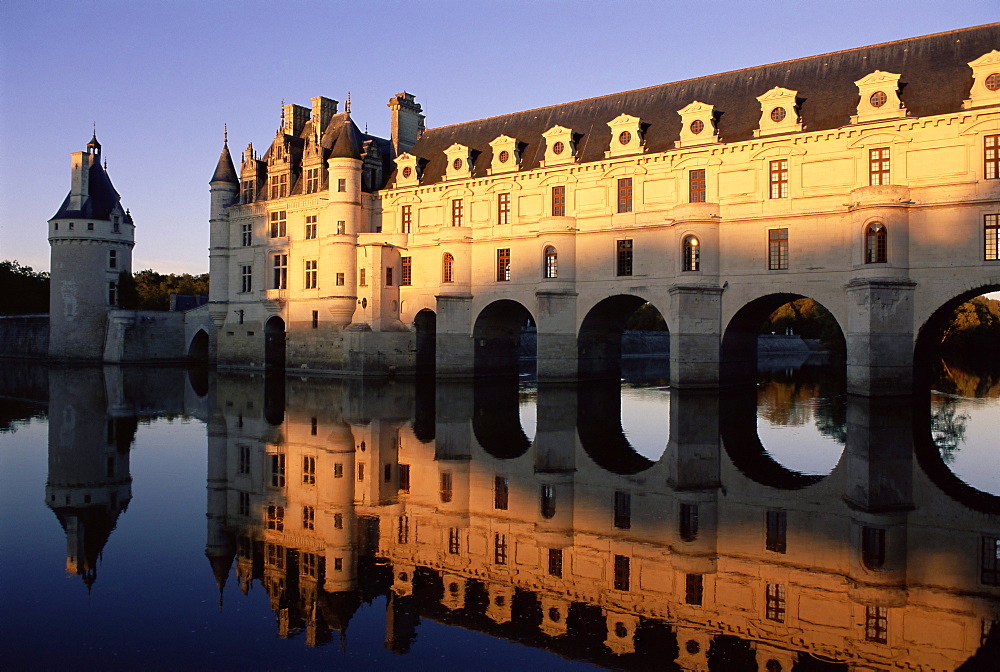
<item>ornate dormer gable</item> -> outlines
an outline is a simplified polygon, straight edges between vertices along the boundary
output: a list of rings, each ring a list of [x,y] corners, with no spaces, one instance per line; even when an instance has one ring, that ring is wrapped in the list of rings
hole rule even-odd
[[[251,142],[242,155],[240,175],[241,186],[240,203],[251,203],[257,200],[257,196],[261,183],[267,174],[266,165],[255,152]]]
[[[970,98],[964,102],[963,108],[968,108],[1000,104],[1000,51],[994,50],[967,64],[972,68],[974,81],[970,94]]]
[[[417,186],[419,183],[419,162],[417,157],[407,152],[404,152],[395,158],[396,170],[395,187],[404,187]]]
[[[489,143],[492,149],[493,155],[491,166],[488,170],[489,174],[495,174],[515,171],[520,168],[520,164],[521,154],[519,148],[520,144],[516,139],[506,135],[501,135]]]
[[[872,121],[902,118],[906,116],[906,111],[898,96],[899,80],[901,75],[877,70],[855,82],[860,95],[857,111],[857,115],[852,116],[852,123],[861,123]]]
[[[446,173],[446,180],[462,179],[471,177],[472,169],[472,153],[469,147],[456,142],[444,151],[447,160]]]
[[[605,154],[605,158],[611,158],[628,155],[632,155],[644,152],[644,143],[641,120],[637,117],[623,113],[608,123],[611,133],[611,139],[609,149]]]
[[[573,163],[576,159],[576,148],[573,130],[562,126],[557,125],[542,134],[545,141],[545,153],[541,166],[545,167]]]
[[[679,139],[677,143],[678,148],[718,143],[718,134],[715,122],[714,106],[697,101],[693,102],[678,111],[682,124]]]
[[[381,188],[383,179],[382,170],[383,163],[381,154],[378,143],[375,139],[366,139],[363,144],[362,156],[363,160],[362,169],[362,190],[366,192],[372,192]]]
[[[802,130],[802,125],[798,117],[798,111],[796,103],[797,91],[791,90],[776,86],[757,98],[761,106],[761,115],[758,127],[754,132],[754,136],[758,137],[791,132],[797,132]]]

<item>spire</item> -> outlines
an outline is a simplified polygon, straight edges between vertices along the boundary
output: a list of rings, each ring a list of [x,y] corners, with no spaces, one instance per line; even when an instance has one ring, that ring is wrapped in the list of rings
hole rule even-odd
[[[351,95],[348,91],[345,106],[345,113],[350,116],[351,108]]]
[[[228,124],[224,123],[224,146],[228,146],[228,132],[227,125]]]
[[[238,175],[228,147],[227,136],[227,130],[224,126],[224,144],[214,173],[209,183],[222,182],[239,186],[239,181]]]

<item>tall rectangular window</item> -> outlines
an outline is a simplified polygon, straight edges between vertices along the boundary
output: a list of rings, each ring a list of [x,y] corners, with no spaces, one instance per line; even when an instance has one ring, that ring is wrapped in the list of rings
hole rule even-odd
[[[460,537],[459,528],[449,528],[449,540],[448,553],[456,555],[460,553]]]
[[[981,569],[980,582],[986,585],[1000,585],[1000,538],[985,536],[982,539]]]
[[[334,463],[334,478],[343,478],[343,463]]]
[[[788,159],[781,159],[769,162],[769,175],[770,199],[787,198],[788,194]]]
[[[627,492],[617,491],[614,494],[614,527],[621,529],[630,529],[631,525],[631,494]]]
[[[302,513],[302,528],[308,530],[315,530],[315,509],[311,506],[303,506]]]
[[[617,240],[616,276],[631,276],[633,269],[633,239]]]
[[[500,510],[506,510],[508,507],[508,498],[509,494],[507,477],[499,476],[495,476],[494,493],[494,508]]]
[[[288,254],[276,254],[273,258],[273,289],[287,289],[287,274]]]
[[[337,286],[344,286],[345,284],[345,274],[343,273],[336,273],[336,279],[335,281]]]
[[[311,329],[318,329],[319,315],[319,311],[313,309],[311,319]],[[313,418],[312,435],[316,435],[316,431],[315,418]]]
[[[284,453],[275,453],[270,455],[271,467],[271,487],[284,487],[285,483],[285,457]]]
[[[875,606],[866,606],[866,631],[865,636],[866,640],[883,644],[887,643],[888,626],[887,621],[887,607]]]
[[[359,286],[367,286],[366,269],[363,268],[359,270]]]
[[[622,178],[617,181],[617,213],[624,213],[631,212],[633,208],[632,183],[632,178]]]
[[[306,178],[305,193],[309,194],[317,192],[319,189],[320,168],[310,168],[306,170]]]
[[[694,541],[697,537],[699,527],[698,504],[681,503],[679,509],[679,535],[682,540],[686,542]]]
[[[766,589],[766,608],[765,615],[768,620],[779,622],[784,622],[786,610],[785,585],[781,584],[767,584]]]
[[[625,591],[630,590],[630,557],[619,555],[614,555],[614,590]]]
[[[403,205],[401,209],[401,233],[411,233],[412,227],[412,205]]]
[[[542,484],[540,487],[540,512],[543,518],[548,519],[554,517],[556,510],[556,495],[555,486],[551,484]]]
[[[108,264],[109,269],[117,269],[117,250],[112,250],[109,250]]]
[[[768,510],[766,513],[766,549],[778,553],[786,553],[787,512],[783,510]]]
[[[772,229],[768,231],[768,266],[769,270],[788,270],[788,229]]]
[[[689,170],[689,202],[696,203],[706,202],[706,173],[705,169]]]
[[[346,232],[346,220],[338,220],[336,230],[337,235],[344,235]]]
[[[318,260],[305,260],[305,289],[314,289],[318,287]]]
[[[494,545],[495,554],[494,558],[495,564],[502,565],[507,565],[507,541],[506,534],[500,533],[495,533],[495,547]]]
[[[1000,135],[988,135],[984,137],[984,175],[985,179],[1000,179]]]
[[[996,260],[1000,259],[1000,215],[996,214],[990,214],[984,216],[984,229],[985,237],[984,260]]]
[[[884,566],[886,559],[885,529],[866,526],[862,526],[862,543],[861,548],[862,562],[865,567],[871,570],[876,570],[880,569]]]
[[[113,233],[120,233],[120,216],[115,215],[113,219]]]
[[[453,199],[451,212],[452,214],[452,226],[463,226],[464,203],[463,199]]]
[[[284,507],[279,505],[272,504],[267,507],[266,514],[266,527],[270,530],[283,531]]]
[[[510,224],[510,209],[511,205],[510,200],[510,192],[498,194],[498,225],[505,225]]]
[[[286,237],[286,227],[287,211],[276,211],[271,213],[270,214],[270,237],[273,238]]]
[[[563,553],[562,549],[550,549],[548,551],[548,574],[557,577],[562,577],[563,567]]]
[[[409,521],[408,516],[399,516],[398,520],[397,537],[397,542],[401,544],[406,544],[409,540]]]
[[[497,270],[496,277],[497,281],[510,281],[511,275],[510,248],[497,249]]]
[[[565,216],[566,195],[565,186],[553,186],[551,192],[551,212],[552,216]]]
[[[869,150],[869,167],[870,185],[886,185],[890,183],[890,152],[889,148],[877,148]]]
[[[317,215],[311,215],[306,217],[305,232],[305,239],[317,239]]]
[[[335,529],[344,529],[344,522],[343,513],[334,513],[333,521],[333,525]]]
[[[410,464],[399,464],[399,480],[398,489],[400,492],[409,493],[410,489]]]
[[[271,199],[283,198],[287,196],[288,180],[288,173],[284,173],[279,175],[272,175],[270,178],[270,187],[271,185],[270,196]]]
[[[412,283],[412,257],[401,257],[401,269],[400,286],[410,286]]]
[[[110,306],[116,306],[118,301],[118,287],[116,282],[109,282],[108,291],[108,302]]]
[[[451,472],[440,472],[440,499],[442,503],[448,503],[452,501],[453,493],[453,480]]]
[[[241,203],[245,204],[254,202],[256,189],[255,180],[246,180],[241,183]]]
[[[703,576],[699,574],[686,574],[685,587],[685,603],[693,605],[702,605],[703,599]]]
[[[241,246],[252,246],[252,223],[246,222],[241,225]]]
[[[238,515],[245,517],[249,517],[250,513],[250,493],[241,491],[239,494],[239,499],[238,506],[239,504]]]
[[[314,456],[303,456],[303,472],[302,483],[306,485],[314,485],[316,482],[316,460]]]
[[[316,554],[310,553],[303,553],[300,555],[301,561],[301,569],[300,573],[305,576],[315,579],[319,577],[319,562]]]
[[[250,474],[250,446],[246,445],[239,445],[239,474]]]
[[[338,181],[337,192],[347,192],[346,182],[346,178],[339,178]]]

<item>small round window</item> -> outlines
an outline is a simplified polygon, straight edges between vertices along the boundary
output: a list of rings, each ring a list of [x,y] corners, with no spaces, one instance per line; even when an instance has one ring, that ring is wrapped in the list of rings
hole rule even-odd
[[[464,163],[462,159],[460,158],[456,158],[453,162],[453,167],[455,170],[459,170],[463,167]]]
[[[558,155],[562,154],[565,149],[565,144],[561,141],[559,141],[554,144],[552,148],[553,154]]]
[[[621,145],[626,145],[631,142],[632,136],[629,131],[622,131],[618,137],[618,140]]]
[[[704,123],[700,120],[694,120],[690,125],[690,132],[696,135],[701,133],[704,129]]]
[[[771,120],[776,123],[783,121],[786,117],[786,110],[782,107],[776,107],[771,111],[770,116]]]
[[[879,108],[883,106],[887,101],[887,95],[882,91],[877,91],[871,95],[870,99],[870,103],[872,107]]]
[[[506,150],[502,150],[499,155],[499,163],[507,163],[510,158],[510,153]]]
[[[986,77],[985,84],[986,88],[990,91],[995,91],[1000,90],[1000,73],[992,73]]]
[[[410,167],[405,167],[402,172],[402,176],[405,178],[409,178],[412,174],[412,168]]]

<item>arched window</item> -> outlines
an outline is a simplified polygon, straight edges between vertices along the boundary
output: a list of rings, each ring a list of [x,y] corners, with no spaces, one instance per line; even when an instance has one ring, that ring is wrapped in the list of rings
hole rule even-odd
[[[454,280],[453,270],[454,262],[454,258],[452,254],[446,252],[443,257],[442,278],[442,283],[452,283]]]
[[[879,222],[872,222],[867,228],[865,236],[865,264],[887,263],[887,235],[886,228]]]
[[[549,279],[558,278],[558,255],[556,249],[552,246],[547,246],[544,251],[544,278]]]
[[[683,271],[700,271],[700,246],[698,237],[691,235],[684,238],[683,249]]]

